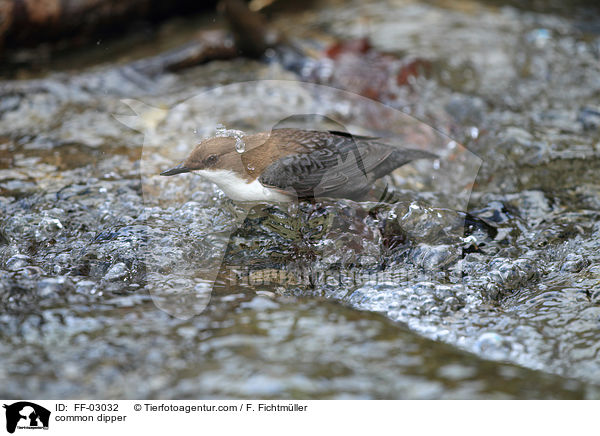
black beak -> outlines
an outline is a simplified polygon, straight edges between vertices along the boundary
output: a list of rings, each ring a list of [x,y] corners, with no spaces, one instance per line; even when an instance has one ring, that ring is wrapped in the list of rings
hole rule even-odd
[[[183,165],[183,163],[182,163],[171,169],[164,171],[159,174],[162,176],[170,176],[183,173],[190,172],[191,170]]]

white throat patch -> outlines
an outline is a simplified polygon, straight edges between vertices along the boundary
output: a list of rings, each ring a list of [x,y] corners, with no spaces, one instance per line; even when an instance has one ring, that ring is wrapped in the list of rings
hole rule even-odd
[[[194,172],[215,184],[231,199],[237,201],[253,202],[268,201],[285,202],[290,201],[294,198],[281,193],[273,189],[265,187],[256,179],[250,183],[236,175],[233,171],[227,170],[196,170]]]

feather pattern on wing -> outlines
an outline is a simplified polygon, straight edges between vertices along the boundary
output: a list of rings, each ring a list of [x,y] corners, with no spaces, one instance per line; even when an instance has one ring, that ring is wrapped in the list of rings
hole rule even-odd
[[[405,149],[378,142],[376,138],[355,136],[342,132],[324,132],[297,130],[292,135],[286,134],[286,141],[277,141],[279,134],[284,133],[274,130],[270,139],[276,139],[282,157],[266,167],[258,179],[263,185],[302,197],[336,197],[359,198],[369,190],[373,182],[398,167],[416,159],[434,157],[435,155],[421,150]]]

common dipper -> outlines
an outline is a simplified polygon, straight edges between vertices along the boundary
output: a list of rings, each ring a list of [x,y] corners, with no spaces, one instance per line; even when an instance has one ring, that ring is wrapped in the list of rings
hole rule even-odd
[[[283,128],[246,136],[238,131],[202,141],[183,162],[171,169],[161,172],[164,177],[193,171],[217,185],[227,196],[236,201],[249,202],[289,201],[298,198],[333,197],[353,199],[361,199],[371,188],[374,182],[399,167],[416,159],[438,157],[424,150],[402,148],[386,144],[373,137],[359,136],[337,131],[321,131],[290,128]]]

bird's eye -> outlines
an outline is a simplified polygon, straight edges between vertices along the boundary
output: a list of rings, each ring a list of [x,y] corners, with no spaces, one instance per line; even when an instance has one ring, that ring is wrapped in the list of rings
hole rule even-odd
[[[206,165],[213,165],[217,162],[218,158],[219,157],[215,154],[212,154],[207,157],[205,161]]]

